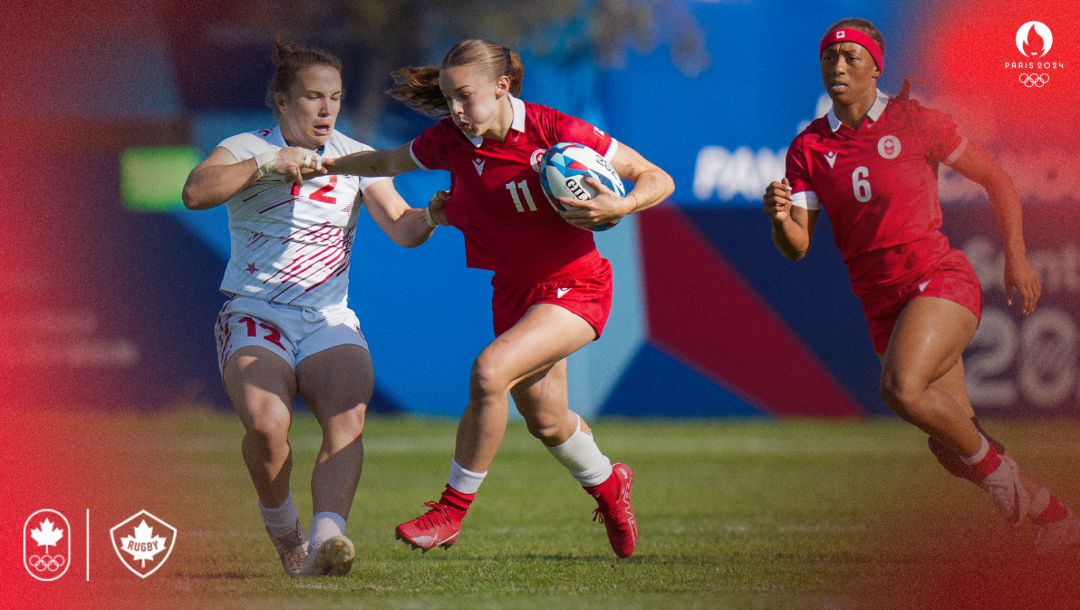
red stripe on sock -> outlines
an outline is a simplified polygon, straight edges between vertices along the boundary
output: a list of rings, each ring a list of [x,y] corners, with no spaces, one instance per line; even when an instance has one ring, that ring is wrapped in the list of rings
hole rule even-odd
[[[471,505],[475,498],[475,493],[471,494],[467,494],[460,492],[447,484],[441,498],[440,503],[453,507],[461,511],[467,511]]]
[[[973,470],[980,480],[991,474],[999,468],[1002,462],[1001,458],[994,446],[990,443],[988,452],[984,458],[971,466]]]
[[[1050,501],[1047,507],[1037,516],[1033,516],[1033,522],[1039,526],[1049,523],[1059,521],[1066,518],[1069,512],[1067,508],[1060,503],[1056,496],[1052,495]]]
[[[618,482],[613,472],[604,482],[594,486],[583,486],[586,492],[593,496],[610,495],[614,493],[618,486]]]

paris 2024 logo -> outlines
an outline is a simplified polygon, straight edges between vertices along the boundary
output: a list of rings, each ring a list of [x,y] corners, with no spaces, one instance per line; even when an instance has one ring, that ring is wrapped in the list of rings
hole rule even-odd
[[[1042,59],[1050,52],[1053,45],[1053,33],[1047,25],[1038,21],[1028,21],[1020,26],[1016,32],[1015,39],[1016,48],[1024,57],[1026,61],[1005,61],[1005,69],[1025,70],[1017,75],[1019,83],[1028,88],[1042,88],[1049,84],[1052,71],[1065,68],[1064,62],[1051,59],[1047,60]]]

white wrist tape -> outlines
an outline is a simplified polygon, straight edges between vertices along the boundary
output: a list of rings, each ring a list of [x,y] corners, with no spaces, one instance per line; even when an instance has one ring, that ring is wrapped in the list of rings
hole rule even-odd
[[[255,161],[256,161],[260,177],[264,176],[267,174],[272,173],[276,170],[277,150],[260,153],[254,157]]]
[[[428,226],[433,229],[437,227],[437,223],[433,219],[431,211],[429,206],[425,208],[425,219]]]
[[[313,169],[317,171],[322,170],[322,159],[320,155],[316,154],[307,154],[305,157],[300,167],[302,169]]]

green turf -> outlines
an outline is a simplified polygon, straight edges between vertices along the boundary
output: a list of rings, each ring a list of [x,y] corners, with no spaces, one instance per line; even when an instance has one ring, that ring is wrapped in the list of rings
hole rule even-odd
[[[394,540],[394,525],[419,515],[443,488],[453,452],[454,421],[369,417],[365,432],[366,460],[347,533],[356,543],[357,559],[347,578],[291,579],[285,576],[260,523],[254,492],[238,452],[242,429],[232,414],[188,411],[153,417],[118,416],[140,441],[119,446],[158,480],[171,481],[164,500],[181,518],[178,550],[153,580],[162,596],[186,607],[261,608],[463,608],[648,608],[890,608],[933,607],[955,580],[949,574],[976,569],[989,557],[1027,555],[1035,530],[1008,531],[987,498],[969,483],[951,477],[932,460],[921,433],[897,420],[853,422],[691,420],[599,420],[592,425],[602,450],[635,469],[634,505],[641,529],[637,553],[627,561],[614,558],[601,525],[590,521],[595,503],[517,420],[513,422],[454,548],[421,554]],[[1080,480],[1073,447],[1080,436],[1080,424],[990,422],[990,427],[1030,471],[1074,504],[1080,504]],[[303,522],[311,519],[308,479],[320,437],[317,423],[309,416],[297,416],[291,435],[295,458],[292,488]]]

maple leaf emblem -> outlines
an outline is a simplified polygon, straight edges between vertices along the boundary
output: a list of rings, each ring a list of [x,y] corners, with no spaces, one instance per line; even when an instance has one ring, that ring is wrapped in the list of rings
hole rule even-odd
[[[37,529],[30,530],[31,537],[37,542],[38,546],[45,546],[48,553],[48,546],[55,546],[59,540],[63,537],[64,533],[62,529],[55,529],[53,524],[50,520],[46,518],[42,522]]]
[[[132,555],[132,561],[141,561],[144,569],[146,560],[153,561],[155,555],[165,549],[166,539],[160,536],[153,536],[153,528],[147,525],[145,520],[142,520],[139,525],[134,528],[134,537],[126,536],[121,538],[122,550]]]

